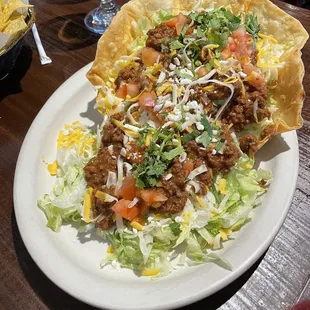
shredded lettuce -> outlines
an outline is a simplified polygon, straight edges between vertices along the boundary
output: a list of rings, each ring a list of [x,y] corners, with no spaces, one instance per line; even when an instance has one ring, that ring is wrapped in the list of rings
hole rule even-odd
[[[113,230],[99,233],[107,239],[115,250],[107,255],[101,263],[101,267],[119,262],[122,267],[129,268],[139,272],[148,268],[161,270],[157,276],[165,276],[180,265],[192,265],[207,262],[214,262],[227,269],[232,270],[231,264],[212,251],[221,247],[223,241],[228,239],[233,230],[237,230],[251,219],[253,208],[260,204],[260,198],[265,191],[260,184],[263,179],[268,186],[272,179],[271,171],[252,169],[254,161],[246,155],[242,155],[235,167],[226,175],[217,176],[217,183],[214,189],[218,198],[211,192],[201,198],[200,204],[193,195],[188,201],[182,213],[171,217],[157,220],[151,216],[141,232],[139,232],[129,227],[122,231]],[[218,184],[220,179],[225,179],[227,194],[220,193]]]
[[[90,159],[98,153],[96,134],[83,125],[78,122],[74,122],[71,126],[67,125],[65,131],[61,131],[58,138],[58,145],[56,158],[58,167],[57,171],[55,184],[50,194],[46,194],[41,200],[38,200],[38,205],[45,214],[47,219],[47,227],[51,228],[53,231],[58,232],[64,223],[75,223],[82,226],[86,224],[82,220],[84,196],[86,192],[86,183],[84,177],[84,172],[83,168]]]

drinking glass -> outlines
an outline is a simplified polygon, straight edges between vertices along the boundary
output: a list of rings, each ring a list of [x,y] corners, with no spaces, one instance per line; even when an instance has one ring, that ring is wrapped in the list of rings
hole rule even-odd
[[[91,31],[98,34],[102,34],[107,28],[110,24],[113,18],[119,9],[119,8],[113,0],[101,0],[99,7],[96,8],[87,14],[84,20],[84,22],[87,28]]]

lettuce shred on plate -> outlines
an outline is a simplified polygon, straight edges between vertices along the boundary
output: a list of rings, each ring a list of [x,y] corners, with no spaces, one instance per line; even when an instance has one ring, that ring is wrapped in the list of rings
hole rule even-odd
[[[271,115],[274,109],[273,99],[268,96],[268,87],[273,87],[277,79],[277,69],[283,65],[279,61],[283,48],[275,39],[260,32],[260,26],[255,15],[236,16],[228,9],[210,9],[172,16],[162,11],[154,14],[151,28],[143,19],[136,24],[141,30],[141,36],[133,43],[131,56],[123,57],[116,63],[108,84],[99,88],[103,98],[95,106],[104,116],[103,123],[96,133],[77,121],[67,126],[59,133],[56,160],[47,166],[49,173],[57,178],[52,192],[37,202],[47,217],[47,226],[57,233],[65,223],[74,223],[79,226],[79,232],[87,234],[95,229],[109,244],[106,256],[102,259],[101,266],[120,266],[132,269],[144,276],[164,276],[180,266],[210,262],[217,262],[231,269],[231,264],[215,253],[231,238],[231,234],[251,219],[253,208],[258,206],[272,178],[271,172],[254,168],[254,155],[258,148],[260,140],[273,133]]]

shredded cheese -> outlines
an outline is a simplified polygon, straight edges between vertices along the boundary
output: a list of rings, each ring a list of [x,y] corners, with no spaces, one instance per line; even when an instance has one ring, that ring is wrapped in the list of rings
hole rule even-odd
[[[158,269],[144,269],[141,274],[143,276],[155,276],[159,274],[160,272],[160,270]]]
[[[55,176],[57,174],[58,162],[55,160],[52,164],[48,164],[47,167],[47,169],[52,176]]]

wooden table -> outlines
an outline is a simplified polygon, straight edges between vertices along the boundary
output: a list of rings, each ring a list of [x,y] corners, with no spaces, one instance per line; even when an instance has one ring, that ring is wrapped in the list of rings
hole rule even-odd
[[[12,195],[14,171],[18,154],[24,138],[31,123],[46,101],[58,87],[76,71],[94,59],[98,37],[89,33],[84,27],[83,18],[85,14],[98,4],[99,0],[34,0],[37,17],[37,24],[45,49],[54,62],[48,66],[41,66],[32,35],[28,33],[16,67],[9,78],[0,83],[0,252],[0,309],[93,309],[68,295],[51,282],[39,269],[31,258],[22,241],[18,230],[14,213]],[[288,216],[281,230],[267,252],[253,267],[233,283],[213,296],[186,308],[187,309],[217,309],[266,309],[270,310],[285,309],[299,301],[310,297],[310,185],[309,181],[310,175],[310,74],[308,70],[304,82],[305,88],[308,93],[303,112],[305,123],[303,128],[298,133],[300,148],[300,168],[296,193]],[[275,1],[281,8],[301,21],[306,29],[310,32],[310,12],[290,5]],[[303,50],[303,58],[307,72],[310,65],[310,41]]]

